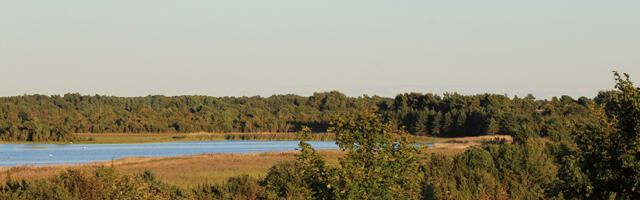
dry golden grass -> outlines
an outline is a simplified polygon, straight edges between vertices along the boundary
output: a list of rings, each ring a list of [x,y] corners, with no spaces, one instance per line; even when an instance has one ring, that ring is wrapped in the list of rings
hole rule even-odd
[[[439,153],[446,154],[450,155],[464,152],[467,148],[480,145],[492,140],[499,139],[503,139],[508,142],[512,142],[513,140],[511,136],[505,135],[496,135],[492,136],[484,136],[466,137],[454,138],[445,142],[436,143],[431,148],[430,146],[429,151],[433,153]]]

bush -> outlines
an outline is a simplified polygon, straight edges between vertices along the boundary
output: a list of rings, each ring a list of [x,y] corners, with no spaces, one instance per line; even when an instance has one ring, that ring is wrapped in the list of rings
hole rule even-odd
[[[265,197],[264,189],[259,184],[258,180],[250,176],[246,175],[240,175],[242,176],[233,177],[229,178],[226,182],[222,184],[206,185],[199,186],[193,189],[194,194],[194,198],[199,199],[248,199],[246,200],[264,199]]]

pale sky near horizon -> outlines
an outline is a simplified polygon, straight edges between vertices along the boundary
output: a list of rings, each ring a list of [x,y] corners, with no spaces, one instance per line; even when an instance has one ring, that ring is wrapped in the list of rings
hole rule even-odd
[[[392,96],[402,92],[456,92],[464,94],[493,93],[523,96],[530,93],[540,98],[563,95],[594,97],[599,90],[613,89],[612,70],[630,73],[632,80],[640,81],[640,1],[393,1],[324,1],[276,0],[270,1],[120,0],[102,1],[70,0],[41,1],[0,1],[0,97],[27,94],[56,94],[73,93],[124,96],[145,96],[151,94],[176,95],[243,96],[282,94],[310,95],[314,92],[337,90],[351,96],[369,95]]]

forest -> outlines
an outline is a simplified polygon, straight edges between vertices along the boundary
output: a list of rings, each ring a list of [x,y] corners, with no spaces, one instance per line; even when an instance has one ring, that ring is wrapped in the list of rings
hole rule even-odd
[[[230,178],[222,184],[206,184],[190,188],[183,188],[158,181],[151,170],[132,175],[118,174],[113,167],[104,167],[92,173],[76,169],[67,170],[53,177],[30,182],[9,179],[0,188],[0,198],[5,199],[640,199],[640,89],[630,81],[628,75],[615,73],[616,90],[600,94],[593,100],[584,99],[574,100],[563,98],[537,102],[531,98],[513,99],[492,95],[438,97],[418,94],[401,95],[392,101],[369,99],[349,99],[353,101],[375,102],[380,110],[368,109],[330,119],[328,131],[336,133],[336,145],[347,153],[335,164],[329,164],[307,142],[313,130],[303,125],[299,132],[299,153],[294,161],[281,163],[272,167],[266,176],[259,178],[244,175]],[[472,126],[486,127],[481,131],[472,134],[489,134],[506,131],[515,139],[511,142],[497,139],[454,155],[435,154],[424,151],[429,147],[416,144],[408,132],[397,127],[402,126],[413,128],[414,133],[435,134],[432,117],[441,115],[445,112],[443,119],[467,119],[435,128],[441,134],[459,135],[460,131]],[[485,122],[478,124],[469,123],[475,120]]]
[[[613,95],[613,91],[602,91],[594,99],[582,97],[575,99],[569,96],[554,97],[549,100],[537,100],[531,94],[523,98],[492,94],[462,95],[455,93],[447,93],[443,95],[414,93],[399,94],[394,98],[374,96],[349,97],[336,91],[313,94],[308,97],[293,95],[276,95],[269,97],[234,97],[178,96],[174,97],[158,96],[134,97],[92,96],[76,94],[67,94],[63,96],[29,95],[9,97],[0,97],[0,141],[72,141],[76,139],[73,133],[177,133],[200,132],[298,132],[303,126],[310,127],[313,132],[327,132],[331,120],[338,116],[346,116],[364,110],[372,110],[381,116],[397,130],[402,129],[407,130],[410,134],[443,137],[473,136],[499,134],[511,134],[524,124],[542,136],[558,137],[556,132],[572,121],[580,121],[589,116],[587,105],[594,103],[600,105]]]

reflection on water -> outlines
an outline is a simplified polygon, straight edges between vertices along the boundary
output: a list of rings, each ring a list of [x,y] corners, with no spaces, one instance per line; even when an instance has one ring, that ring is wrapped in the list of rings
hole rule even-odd
[[[139,144],[68,144],[64,145],[56,144],[0,144],[0,166],[33,165],[74,164],[86,163],[98,161],[104,161],[126,157],[146,156],[150,157],[157,156],[171,156],[192,155],[206,153],[241,153],[295,150],[299,141],[199,141],[197,142],[157,143]],[[317,149],[338,149],[334,142],[316,141],[311,141],[310,144]]]

